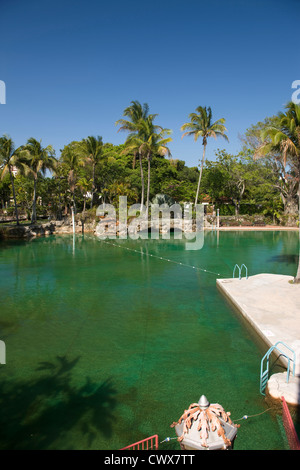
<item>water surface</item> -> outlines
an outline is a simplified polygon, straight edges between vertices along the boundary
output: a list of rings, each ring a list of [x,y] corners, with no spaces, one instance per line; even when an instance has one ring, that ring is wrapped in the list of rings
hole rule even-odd
[[[184,240],[126,240],[102,242],[92,236],[54,236],[26,241],[0,242],[1,303],[0,322],[0,338],[6,342],[7,364],[0,366],[0,449],[118,449],[153,434],[159,434],[159,441],[176,435],[169,425],[178,419],[186,408],[203,394],[213,403],[220,403],[235,421],[245,415],[264,414],[241,421],[234,449],[283,449],[287,447],[279,416],[268,411],[264,398],[259,392],[260,361],[266,349],[228,304],[216,288],[216,277],[231,277],[234,265],[246,263],[250,275],[265,272],[295,275],[297,262],[298,242],[297,232],[206,232],[203,250],[187,252]],[[161,449],[179,449],[178,442],[173,441],[160,445]]]

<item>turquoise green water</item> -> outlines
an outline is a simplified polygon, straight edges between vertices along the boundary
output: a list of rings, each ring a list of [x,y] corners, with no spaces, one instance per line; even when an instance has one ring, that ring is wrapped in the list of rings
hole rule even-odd
[[[234,449],[283,449],[287,446],[279,417],[268,410],[264,398],[259,392],[260,361],[266,350],[216,289],[216,275],[150,256],[151,254],[218,273],[223,277],[231,277],[234,265],[245,263],[251,275],[261,272],[295,275],[299,240],[296,232],[259,232],[206,232],[203,250],[187,251],[183,240],[116,241],[122,247],[116,247],[90,236],[77,236],[73,244],[73,236],[54,236],[30,241],[0,242],[1,305],[0,322],[0,339],[6,343],[6,365],[0,365],[0,449],[118,449],[153,434],[158,434],[160,440],[176,436],[170,424],[178,419],[186,408],[204,393],[211,403],[220,403],[235,421],[243,416],[265,412],[259,416],[239,421],[240,426]],[[177,441],[161,444],[160,449],[179,449]]]

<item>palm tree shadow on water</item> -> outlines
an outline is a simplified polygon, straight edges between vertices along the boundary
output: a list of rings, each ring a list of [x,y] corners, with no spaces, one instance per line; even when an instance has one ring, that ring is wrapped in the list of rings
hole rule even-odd
[[[116,392],[109,378],[99,384],[86,377],[83,385],[77,388],[72,385],[72,371],[78,362],[80,357],[70,360],[65,356],[57,356],[53,362],[41,362],[35,371],[40,374],[37,378],[15,381],[3,381],[0,385],[0,449],[42,449],[55,448],[58,442],[67,442],[63,439],[67,433],[75,429],[76,434],[75,441],[81,443],[86,441],[86,448],[92,447],[101,433],[106,438],[110,438],[112,433],[112,413],[116,405],[115,397]],[[65,448],[66,443],[60,448]]]

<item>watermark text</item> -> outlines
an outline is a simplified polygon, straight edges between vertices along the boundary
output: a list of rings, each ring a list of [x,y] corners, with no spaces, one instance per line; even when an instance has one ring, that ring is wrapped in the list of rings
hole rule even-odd
[[[96,234],[98,238],[103,240],[107,238],[112,239],[148,239],[150,233],[151,239],[170,239],[173,232],[173,239],[182,239],[183,237],[187,240],[185,246],[186,250],[198,250],[203,247],[204,239],[204,206],[200,204],[195,205],[187,204],[183,207],[179,204],[167,205],[169,204],[151,204],[150,209],[150,218],[146,206],[139,204],[134,204],[128,208],[126,196],[119,196],[119,207],[115,208],[113,204],[102,204],[98,206],[96,213],[100,220],[96,228]]]
[[[300,104],[300,80],[294,80],[292,83],[292,84],[291,88],[296,90],[292,93],[292,102],[295,104]]]
[[[4,342],[5,341],[0,340],[0,364],[6,364],[6,346]]]
[[[0,80],[0,104],[6,104],[6,86],[4,81]]]

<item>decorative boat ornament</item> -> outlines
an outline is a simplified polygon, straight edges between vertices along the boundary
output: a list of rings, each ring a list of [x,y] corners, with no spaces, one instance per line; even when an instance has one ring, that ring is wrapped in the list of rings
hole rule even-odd
[[[206,396],[202,395],[197,403],[193,403],[184,412],[178,421],[172,423],[171,427],[175,427],[175,431],[182,450],[211,450],[232,449],[234,440],[237,434],[237,429],[240,425],[235,425],[230,418],[230,412],[226,412],[220,404],[210,404]]]

